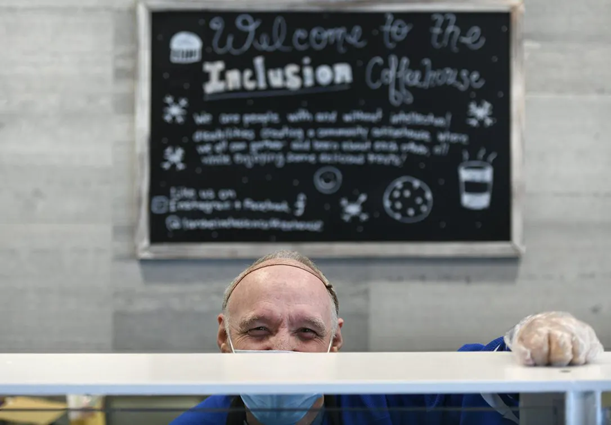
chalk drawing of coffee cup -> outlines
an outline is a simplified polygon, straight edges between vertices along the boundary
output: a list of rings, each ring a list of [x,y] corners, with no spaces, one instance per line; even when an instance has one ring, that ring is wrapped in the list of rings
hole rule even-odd
[[[178,64],[186,64],[195,63],[201,60],[201,56],[203,44],[202,40],[195,34],[190,32],[183,32],[185,31],[174,34],[170,41],[170,62]]]
[[[465,208],[473,210],[481,210],[489,208],[491,202],[491,198],[493,186],[493,167],[489,162],[473,160],[461,163],[458,167],[459,177],[461,205]]]

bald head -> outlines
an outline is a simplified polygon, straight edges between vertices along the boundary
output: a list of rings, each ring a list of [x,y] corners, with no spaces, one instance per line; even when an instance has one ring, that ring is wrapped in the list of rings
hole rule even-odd
[[[222,351],[230,352],[232,344],[234,349],[304,351],[308,352],[327,351],[330,345],[335,352],[341,345],[341,328],[343,321],[337,317],[334,290],[330,295],[330,285],[318,270],[294,258],[264,258],[263,261],[258,261],[242,273],[228,288],[224,303],[223,314],[219,315],[219,329],[218,342]]]
[[[229,286],[225,292],[222,309],[225,310],[232,293],[238,284],[249,274],[258,269],[278,264],[282,264],[300,268],[318,277],[325,286],[333,302],[335,310],[335,314],[339,315],[339,303],[337,295],[332,285],[318,267],[307,257],[295,251],[286,251],[282,250],[267,255],[260,258],[238,275]]]

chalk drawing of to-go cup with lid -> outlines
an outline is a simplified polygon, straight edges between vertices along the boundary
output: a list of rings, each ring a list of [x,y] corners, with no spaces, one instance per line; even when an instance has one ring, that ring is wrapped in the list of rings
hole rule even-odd
[[[170,41],[170,62],[180,64],[186,64],[195,63],[201,60],[203,43],[199,36],[193,33],[183,31],[175,34]]]
[[[496,152],[492,154],[484,161],[485,150],[481,150],[478,156],[478,160],[470,160],[467,151],[463,152],[463,157],[465,161],[458,166],[461,205],[465,208],[473,210],[482,210],[490,207],[493,184],[494,168],[493,170],[492,162],[496,156]]]

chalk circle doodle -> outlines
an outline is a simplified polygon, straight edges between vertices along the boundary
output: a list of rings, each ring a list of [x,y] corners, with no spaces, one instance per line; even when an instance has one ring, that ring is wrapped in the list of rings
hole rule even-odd
[[[155,214],[164,214],[168,212],[169,210],[169,201],[167,197],[165,196],[156,196],[152,198],[151,203],[151,212]]]
[[[314,182],[316,189],[320,192],[324,194],[332,194],[338,191],[341,186],[343,178],[340,170],[334,167],[329,166],[323,167],[316,171],[314,175]]]
[[[367,194],[361,193],[355,202],[349,202],[347,198],[343,198],[339,201],[342,208],[342,219],[346,222],[351,222],[353,218],[357,218],[360,222],[364,222],[369,219],[369,215],[363,212],[362,204],[367,200]]]
[[[190,32],[183,31],[175,34],[170,40],[170,62],[177,64],[188,64],[195,63],[201,60],[201,56],[203,43],[199,36]]]
[[[181,227],[181,222],[179,217],[175,215],[171,215],[166,218],[165,222],[167,230],[172,231],[176,230],[180,230],[182,226]]]
[[[187,112],[188,100],[185,98],[180,98],[176,101],[172,95],[168,95],[164,98],[164,102],[166,105],[163,110],[163,119],[168,123],[174,123],[183,124],[185,121],[185,116]]]
[[[398,221],[403,223],[410,224],[419,222],[427,218],[431,211],[433,206],[433,199],[432,192],[428,185],[419,179],[409,176],[403,176],[396,179],[387,187],[383,196],[384,209],[389,216]]]
[[[484,100],[479,105],[473,101],[469,103],[467,113],[469,117],[466,121],[469,126],[474,127],[480,127],[481,124],[485,127],[489,127],[493,125],[497,120],[492,116],[493,110],[493,106],[488,102]]]

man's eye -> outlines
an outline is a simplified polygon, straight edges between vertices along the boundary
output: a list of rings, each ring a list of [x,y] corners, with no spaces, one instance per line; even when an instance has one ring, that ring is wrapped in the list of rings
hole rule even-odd
[[[309,333],[316,334],[316,332],[311,329],[307,328],[303,328],[302,327],[301,332],[305,333]]]
[[[253,333],[259,335],[263,333],[267,332],[267,328],[261,326],[259,327],[253,328],[248,331],[249,333]]]

